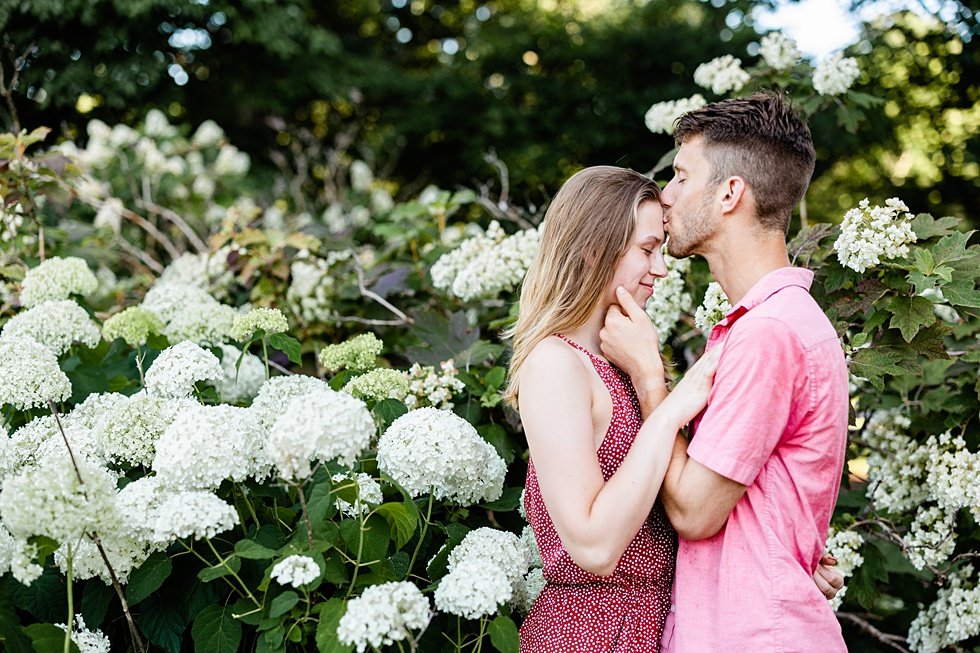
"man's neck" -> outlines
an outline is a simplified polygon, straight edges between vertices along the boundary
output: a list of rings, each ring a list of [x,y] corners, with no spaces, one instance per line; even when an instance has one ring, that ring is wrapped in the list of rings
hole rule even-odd
[[[726,243],[726,247],[717,247],[705,256],[714,279],[719,283],[732,304],[737,304],[756,283],[768,274],[778,269],[790,266],[784,240],[780,238],[768,237],[764,238],[743,239],[739,242]]]

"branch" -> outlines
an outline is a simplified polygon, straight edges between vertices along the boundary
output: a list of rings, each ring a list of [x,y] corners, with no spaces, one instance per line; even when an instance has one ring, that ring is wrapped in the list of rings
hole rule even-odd
[[[371,324],[382,324],[395,325],[409,323],[413,323],[413,320],[396,307],[379,295],[367,288],[364,282],[364,275],[363,270],[356,258],[352,258],[358,279],[359,288],[362,295],[377,302],[400,318],[396,321],[389,321],[379,322],[377,321],[365,322]],[[343,321],[361,321],[360,319],[348,318]]]
[[[35,48],[33,41],[25,50],[23,54],[19,57],[14,56],[14,46],[4,34],[4,45],[10,54],[13,65],[13,74],[9,86],[6,85],[2,62],[0,62],[0,94],[5,98],[12,121],[12,131],[18,134],[21,130],[19,119],[13,99],[14,90],[18,83],[21,68],[18,64],[18,60],[26,63],[27,58]]]
[[[903,653],[912,653],[903,645],[907,644],[907,640],[900,636],[886,633],[878,629],[865,619],[853,613],[838,612],[837,617],[839,621],[851,623],[859,629],[884,644],[894,649]]]
[[[159,205],[152,201],[150,196],[149,179],[143,176],[143,186],[142,207],[149,212],[160,216],[168,220],[180,230],[199,253],[206,253],[210,251],[208,247],[184,219],[174,211],[170,209]]]

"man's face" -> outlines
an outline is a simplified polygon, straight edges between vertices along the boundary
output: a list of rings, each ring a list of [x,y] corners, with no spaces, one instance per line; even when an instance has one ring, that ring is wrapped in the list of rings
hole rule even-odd
[[[681,258],[703,252],[703,246],[711,236],[717,223],[717,218],[713,215],[714,193],[718,185],[710,183],[712,174],[711,165],[705,155],[703,141],[699,136],[686,141],[680,146],[674,161],[674,176],[663,191],[661,198],[665,212],[665,231],[668,235],[667,250],[672,257]]]

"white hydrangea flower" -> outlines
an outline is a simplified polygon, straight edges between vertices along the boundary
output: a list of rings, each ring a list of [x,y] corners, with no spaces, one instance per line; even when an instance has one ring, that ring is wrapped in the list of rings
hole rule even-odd
[[[403,371],[389,368],[378,368],[353,378],[342,387],[341,391],[349,394],[360,399],[367,399],[378,401],[389,398],[397,399],[404,402],[409,392],[409,378],[407,373]]]
[[[378,482],[368,474],[358,472],[352,479],[349,475],[341,473],[333,475],[331,479],[334,484],[333,491],[336,493],[345,487],[356,486],[356,496],[353,503],[339,497],[335,501],[335,505],[342,514],[354,518],[368,513],[372,506],[377,506],[383,502],[382,488]]]
[[[355,160],[350,167],[351,188],[358,192],[366,192],[370,191],[374,179],[372,170],[368,164],[360,160]]]
[[[781,33],[775,32],[763,37],[760,42],[760,53],[765,62],[776,71],[782,71],[790,69],[800,60],[801,53],[795,41]]]
[[[451,572],[464,562],[470,560],[486,560],[500,568],[503,572],[515,591],[519,588],[530,566],[530,557],[526,547],[518,536],[512,533],[487,527],[482,527],[467,533],[462,542],[451,551],[447,559],[447,569]]]
[[[102,451],[107,461],[113,464],[123,464],[135,466],[150,466],[154,459],[156,443],[176,417],[180,411],[197,405],[195,401],[188,399],[174,399],[154,396],[141,392],[126,399],[105,416],[97,430]]]
[[[929,565],[936,566],[945,563],[953,553],[956,545],[955,520],[955,512],[949,512],[938,506],[919,507],[908,532],[902,538],[903,547],[909,560],[915,568],[920,570]]]
[[[291,555],[277,563],[271,568],[270,577],[282,585],[290,585],[295,588],[299,588],[312,582],[320,575],[320,568],[314,559],[304,555]]]
[[[78,343],[91,348],[97,346],[101,339],[101,331],[85,310],[74,301],[65,299],[41,302],[9,319],[3,327],[0,340],[22,337],[31,338],[49,349],[57,356],[64,354],[73,344]]]
[[[682,313],[691,310],[693,301],[691,295],[686,291],[684,277],[690,270],[690,259],[676,259],[665,253],[664,258],[668,272],[666,277],[657,280],[654,293],[645,306],[645,311],[653,322],[662,345],[668,341],[679,320]]]
[[[431,408],[421,408],[402,415],[391,424],[379,440],[377,457],[379,468],[392,478],[415,498],[431,492],[435,498],[463,505],[496,500],[502,495],[506,464],[493,447],[486,442],[466,420],[448,411]]]
[[[690,97],[678,100],[669,100],[665,102],[658,102],[648,109],[643,119],[648,129],[655,134],[672,134],[674,130],[674,123],[684,114],[704,106],[708,103],[700,93],[696,93]]]
[[[930,455],[929,449],[912,440],[904,431],[911,425],[909,418],[896,409],[875,411],[866,421],[863,431],[863,440],[872,449],[868,457],[868,478],[867,495],[874,503],[876,510],[898,514],[911,511],[929,499],[929,489],[925,483],[926,465]]]
[[[461,562],[449,573],[441,579],[434,595],[436,607],[441,611],[468,619],[475,619],[496,613],[500,605],[509,602],[513,596],[513,587],[505,571],[488,559],[472,558]]]
[[[35,562],[38,554],[36,544],[29,544],[25,539],[12,537],[0,522],[0,550],[3,557],[0,561],[0,568],[5,574],[8,568],[12,576],[22,585],[29,586],[43,573],[43,568]]]
[[[351,464],[364,449],[368,447],[375,432],[375,425],[370,413],[363,402],[347,394],[326,389],[322,389],[293,399],[285,411],[276,421],[271,430],[266,447],[266,452],[281,477],[287,480],[296,480],[308,478],[312,472],[310,461],[328,462],[335,459],[344,464]]]
[[[87,628],[82,614],[75,614],[75,624],[70,636],[72,642],[76,644],[80,653],[110,653],[110,639],[98,629],[90,630]],[[63,630],[67,630],[67,625],[59,623],[54,625]]]
[[[147,292],[141,306],[157,315],[165,323],[162,333],[171,342],[187,340],[203,345],[216,345],[225,341],[237,315],[235,309],[219,302],[202,288],[188,284],[167,282],[162,284],[158,282]]]
[[[935,601],[925,610],[920,611],[910,626],[908,641],[910,648],[917,653],[937,653],[980,634],[980,589],[975,580],[971,581],[974,575],[973,565],[965,565],[949,576],[946,585],[939,590]]]
[[[492,221],[485,234],[463,241],[458,248],[441,256],[432,266],[430,273],[434,286],[464,301],[492,298],[502,291],[513,289],[524,277],[538,250],[541,235],[540,228],[528,229],[508,236],[496,221]]]
[[[248,155],[229,144],[223,144],[220,148],[218,155],[214,163],[213,168],[216,175],[223,177],[234,177],[246,175],[250,167],[250,159]]]
[[[865,540],[858,532],[851,530],[837,531],[833,528],[829,532],[825,547],[826,552],[837,560],[836,570],[845,578],[853,575],[854,571],[864,563],[863,555],[859,552]],[[830,602],[832,608],[836,611],[841,605],[847,589],[845,585]]]
[[[210,352],[189,341],[183,341],[164,350],[154,361],[145,374],[146,389],[149,394],[170,398],[188,397],[192,395],[195,383],[202,381],[220,381],[225,377],[219,360]]]
[[[160,139],[174,137],[177,133],[176,127],[170,124],[165,114],[158,109],[149,109],[144,120],[143,131],[149,136]]]
[[[233,404],[238,404],[253,399],[266,381],[266,370],[262,359],[250,353],[245,353],[241,360],[240,366],[235,367],[242,352],[232,345],[223,344],[219,346],[223,353],[221,364],[223,372],[223,378],[214,383],[222,402]]]
[[[82,457],[77,457],[73,463],[66,453],[58,458],[49,457],[40,464],[26,467],[5,479],[3,491],[0,495],[0,520],[15,538],[26,539],[35,535],[48,537],[58,542],[74,542],[87,533],[100,530],[111,510],[111,502],[115,494],[116,478],[105,469]]]
[[[740,91],[751,78],[750,74],[742,69],[741,61],[732,55],[723,55],[698,66],[694,73],[694,82],[700,86],[711,90],[718,95]]]
[[[27,271],[22,282],[21,304],[26,307],[31,307],[45,301],[67,299],[72,295],[87,295],[95,291],[98,286],[97,278],[83,259],[75,257],[53,257]]]
[[[48,401],[60,402],[68,399],[71,394],[71,383],[60,367],[56,356],[46,347],[29,338],[16,338],[10,337],[0,341],[0,405],[9,404],[20,410],[46,406]]]
[[[450,359],[441,363],[439,373],[431,366],[422,366],[416,363],[405,373],[408,381],[408,394],[401,400],[410,408],[416,408],[431,406],[446,410],[453,409],[452,397],[465,389],[465,384],[457,378],[458,371],[455,367],[454,361]]]
[[[834,245],[840,264],[862,273],[868,268],[878,265],[882,259],[893,259],[907,256],[909,252],[908,244],[916,242],[917,238],[911,227],[912,216],[904,202],[896,198],[887,199],[884,207],[879,206],[869,207],[869,201],[866,197],[859,203],[859,207],[846,212],[841,225],[841,232]]]
[[[118,338],[122,338],[130,347],[137,347],[145,345],[149,336],[162,333],[163,324],[156,314],[139,306],[132,306],[107,318],[103,324],[103,334],[106,340],[111,342]]]
[[[928,471],[925,485],[929,488],[932,496],[938,503],[940,507],[948,511],[955,511],[962,508],[970,508],[976,521],[980,521],[980,484],[976,481],[980,473],[980,453],[970,452],[966,447],[966,443],[961,436],[953,437],[949,431],[938,437],[938,444],[928,447],[929,457],[926,467]],[[934,442],[930,439],[929,445]]]
[[[4,202],[0,202],[0,242],[6,242],[13,241],[17,236],[24,222],[24,214],[23,207],[19,201],[9,206],[5,206]]]
[[[520,540],[525,548],[527,558],[531,568],[543,567],[543,560],[533,530],[530,525],[526,525],[522,531]]]
[[[264,430],[271,430],[280,416],[284,414],[291,401],[296,398],[318,391],[327,391],[332,390],[325,381],[311,376],[297,374],[293,375],[273,377],[262,386],[249,408]]]
[[[264,434],[254,415],[246,409],[227,405],[211,406],[192,405],[179,413],[156,443],[156,452],[152,466],[167,486],[177,488],[214,489],[227,479],[240,482],[249,477],[262,477],[267,473],[269,464],[264,451],[265,443]]]
[[[530,570],[525,576],[519,589],[513,598],[512,603],[519,611],[526,615],[542,592],[547,582],[542,568],[538,567]]]
[[[822,95],[834,96],[843,94],[850,88],[860,75],[860,70],[856,59],[839,54],[835,54],[819,62],[814,70],[812,82],[815,91]]]
[[[708,286],[702,303],[695,311],[695,324],[697,328],[706,333],[710,331],[733,307],[718,282],[711,282]]]
[[[114,197],[110,197],[101,202],[93,222],[93,226],[97,229],[107,229],[117,234],[120,232],[125,208],[121,200]]]
[[[363,653],[368,646],[377,649],[411,637],[413,631],[423,631],[428,625],[431,618],[430,602],[414,584],[403,581],[386,583],[369,587],[360,596],[348,602],[346,611],[338,624],[337,635],[342,644],[356,646],[357,653]]]
[[[349,250],[328,253],[327,257],[293,261],[290,269],[291,281],[286,297],[292,311],[308,323],[332,320],[332,308],[336,291],[336,283],[332,268],[336,264],[342,263],[350,259],[354,254]]]
[[[261,329],[268,335],[285,332],[289,327],[287,319],[278,308],[254,308],[247,313],[236,317],[229,334],[235,340],[242,342],[248,341],[256,330]]]
[[[236,526],[239,522],[238,514],[235,508],[211,492],[200,490],[177,492],[167,495],[161,502],[156,514],[153,536],[156,541],[166,543],[191,537],[195,539],[209,539]]]
[[[212,120],[204,120],[195,131],[191,139],[192,145],[199,148],[204,148],[218,146],[225,138],[225,134],[223,130],[217,123]]]
[[[226,245],[213,252],[197,253],[186,252],[172,261],[165,269],[153,287],[172,284],[193,286],[208,293],[214,293],[211,299],[225,295],[235,280],[234,273],[229,269],[228,259],[233,250],[234,245]],[[180,310],[179,304],[175,309]]]

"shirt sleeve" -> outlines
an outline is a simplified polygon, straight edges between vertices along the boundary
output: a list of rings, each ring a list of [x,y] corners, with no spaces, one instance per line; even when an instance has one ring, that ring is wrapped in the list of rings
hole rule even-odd
[[[733,325],[724,348],[708,403],[689,446],[688,455],[718,474],[744,485],[750,486],[782,438],[793,411],[793,405],[805,371],[802,348],[796,336],[785,323],[769,317],[755,318],[746,316]]]

